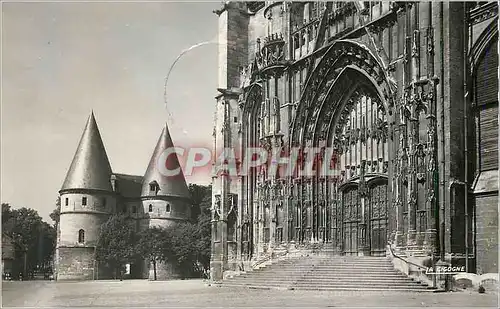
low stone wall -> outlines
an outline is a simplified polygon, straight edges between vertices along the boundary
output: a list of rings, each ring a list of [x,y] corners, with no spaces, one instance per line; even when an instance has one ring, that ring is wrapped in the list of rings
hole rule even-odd
[[[499,286],[499,273],[490,273],[479,275],[472,273],[461,273],[453,276],[453,280],[452,281],[453,287],[462,289],[466,289],[470,288],[477,289],[481,286],[485,288],[486,291],[491,292],[498,292]]]
[[[401,273],[419,282],[425,283],[429,286],[434,286],[433,278],[431,274],[426,274],[426,269],[421,268],[416,266],[417,265],[424,267],[432,267],[432,257],[419,252],[412,254],[411,252],[401,253],[395,253],[398,257],[392,255],[391,251],[387,249],[387,255],[390,259],[395,269]],[[404,259],[405,261],[401,260]]]

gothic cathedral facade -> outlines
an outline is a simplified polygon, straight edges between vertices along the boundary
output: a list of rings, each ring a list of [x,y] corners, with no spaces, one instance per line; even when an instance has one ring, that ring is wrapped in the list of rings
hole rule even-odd
[[[495,2],[379,2],[309,2],[268,1],[264,2],[226,2],[217,13],[219,21],[219,65],[214,132],[214,144],[216,153],[228,148],[235,150],[235,165],[244,170],[249,167],[245,155],[248,148],[261,147],[262,151],[317,148],[335,150],[337,177],[324,177],[316,167],[314,175],[269,173],[263,168],[249,168],[247,173],[233,175],[223,168],[216,169],[213,175],[212,247],[211,268],[213,280],[222,280],[225,272],[248,269],[267,259],[296,252],[318,251],[336,255],[386,255],[389,250],[420,263],[430,258],[454,265],[466,265],[468,272],[483,273],[498,272],[498,6]]]

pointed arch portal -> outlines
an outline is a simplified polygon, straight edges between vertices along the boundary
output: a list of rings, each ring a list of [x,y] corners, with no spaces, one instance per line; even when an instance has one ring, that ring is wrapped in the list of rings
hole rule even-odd
[[[300,241],[330,242],[337,252],[347,255],[385,255],[388,233],[388,201],[391,195],[388,189],[391,136],[389,137],[393,102],[392,97],[394,87],[380,64],[368,49],[356,43],[345,41],[341,41],[333,45],[320,61],[308,79],[291,127],[291,147],[331,147],[337,155],[336,167],[338,177],[332,178],[319,176],[302,178],[294,183],[292,191],[299,193],[292,198],[299,201],[291,204],[291,208],[298,207],[302,216],[297,218],[297,222],[292,222],[290,228],[297,227]],[[297,209],[290,209],[294,214]]]
[[[385,255],[389,225],[388,201],[391,197],[389,170],[391,137],[389,136],[395,86],[391,81],[378,58],[366,47],[358,43],[349,41],[338,41],[325,53],[307,79],[300,100],[292,117],[288,146],[303,148],[311,147],[332,148],[337,154],[336,177],[325,177],[318,172],[316,176],[300,175],[285,180],[288,184],[288,198],[283,200],[285,214],[279,215],[279,206],[274,214],[267,198],[272,187],[259,177],[259,171],[253,171],[243,179],[245,206],[241,219],[252,217],[252,229],[242,237],[241,248],[253,248],[254,253],[244,252],[247,256],[267,249],[262,244],[281,242],[285,239],[299,243],[312,242],[329,243],[337,253],[349,255]],[[259,146],[262,136],[262,122],[267,111],[262,92],[262,86],[257,83],[250,87],[241,103],[243,120],[242,125],[243,144],[240,150],[244,154],[245,148]],[[261,244],[262,249],[249,244]],[[283,235],[285,225],[287,232]]]

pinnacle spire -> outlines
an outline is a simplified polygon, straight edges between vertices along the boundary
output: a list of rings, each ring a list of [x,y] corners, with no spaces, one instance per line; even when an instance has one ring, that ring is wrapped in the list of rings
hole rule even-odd
[[[153,184],[157,186],[156,196],[173,196],[187,198],[191,197],[181,168],[176,154],[173,150],[174,145],[166,122],[150,160],[148,167],[144,176],[142,192],[141,196],[147,196],[151,194],[151,185]],[[179,171],[172,175],[167,174],[169,171]],[[172,150],[166,157],[166,150]]]
[[[83,133],[62,187],[61,190],[74,189],[94,189],[99,190],[112,191],[110,180],[112,172],[108,157],[106,153],[96,121],[92,110],[87,122]]]

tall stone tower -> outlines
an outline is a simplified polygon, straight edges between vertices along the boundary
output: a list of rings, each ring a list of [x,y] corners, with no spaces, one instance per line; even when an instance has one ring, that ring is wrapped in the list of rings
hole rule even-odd
[[[174,148],[167,124],[166,123],[151,157],[148,167],[144,176],[141,197],[144,214],[141,224],[141,228],[156,227],[166,228],[177,223],[189,220],[191,212],[190,196],[188,188]],[[176,269],[171,265],[162,263],[157,263],[157,280],[163,280],[178,277],[180,269]],[[150,280],[154,275],[153,269],[147,261],[148,265]]]
[[[116,207],[116,200],[110,181],[112,171],[93,112],[89,117],[75,154],[59,194],[61,199],[60,234],[58,239],[56,252],[57,256],[57,280],[90,279],[95,278],[97,271],[94,258],[97,241],[101,224],[105,222]]]

